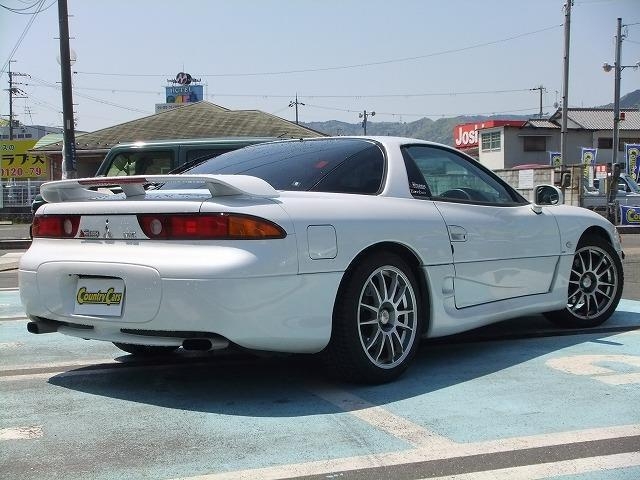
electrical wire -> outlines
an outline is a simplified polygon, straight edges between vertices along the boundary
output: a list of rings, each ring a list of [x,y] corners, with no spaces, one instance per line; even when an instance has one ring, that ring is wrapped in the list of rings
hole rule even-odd
[[[476,113],[410,113],[386,112],[381,112],[376,110],[376,115],[406,116],[422,118],[426,117],[431,118],[440,118],[447,117],[466,116],[487,115],[504,114],[522,112],[537,110],[534,106],[528,108],[512,109],[504,111],[478,112]],[[329,110],[350,113],[361,113],[361,110],[354,110],[323,106],[306,103],[306,106],[325,110]],[[542,107],[547,108],[551,107],[549,104]]]
[[[383,65],[417,60],[466,51],[474,49],[498,44],[562,27],[562,24],[547,27],[537,30],[523,33],[502,39],[472,45],[455,49],[451,49],[422,55],[365,63],[336,66],[322,67],[293,70],[265,72],[228,73],[214,74],[200,74],[201,77],[234,77],[263,76],[282,75],[302,73],[308,73],[349,69]],[[77,71],[76,74],[89,75],[111,76],[130,77],[148,77],[171,76],[166,74],[126,74],[118,73]]]
[[[9,11],[16,14],[29,15],[35,15],[42,12],[47,10],[56,4],[57,0],[53,0],[49,5],[43,8],[39,7],[33,12],[28,12],[25,10],[29,10],[35,7],[39,3],[45,3],[39,1],[41,0],[36,0],[33,4],[27,7],[23,8],[14,8],[8,7],[0,3],[0,7],[4,8]]]
[[[19,38],[16,44],[12,50],[9,56],[0,69],[0,73],[4,73],[6,71],[5,69],[12,59],[15,53],[21,44],[30,28],[33,23],[37,17],[38,12],[35,12],[31,17],[25,28]],[[45,0],[39,0],[40,7],[44,4]]]

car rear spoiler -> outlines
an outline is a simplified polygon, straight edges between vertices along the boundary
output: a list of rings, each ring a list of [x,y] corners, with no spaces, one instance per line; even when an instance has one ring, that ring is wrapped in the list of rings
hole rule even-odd
[[[144,185],[150,184],[176,182],[185,183],[204,183],[204,188],[208,189],[212,197],[238,195],[262,198],[274,198],[280,195],[268,182],[256,177],[245,175],[229,175],[193,174],[191,175],[156,175],[84,178],[63,180],[44,183],[41,187],[40,193],[45,201],[52,203],[73,200],[97,200],[112,197],[113,192],[96,191],[95,188],[108,187],[120,187],[126,198],[140,196],[144,196],[146,192]]]

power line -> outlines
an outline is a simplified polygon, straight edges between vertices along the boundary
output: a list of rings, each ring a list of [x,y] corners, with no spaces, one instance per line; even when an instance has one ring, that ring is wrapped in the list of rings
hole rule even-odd
[[[467,91],[435,92],[411,93],[377,94],[364,95],[362,94],[348,94],[342,95],[332,94],[310,95],[299,96],[300,98],[311,99],[321,98],[325,99],[334,98],[339,99],[372,98],[407,98],[437,96],[455,96],[474,95],[497,94],[519,93],[531,91],[529,87],[519,89],[484,90],[474,91]],[[74,86],[74,91],[96,91],[118,93],[128,93],[158,95],[163,93],[155,90],[138,90],[88,87]],[[285,94],[266,94],[244,93],[216,93],[205,95],[209,98],[222,97],[263,98],[289,98],[292,96]]]
[[[512,109],[504,111],[490,111],[471,113],[466,112],[462,113],[410,113],[386,112],[376,111],[376,115],[403,116],[408,116],[421,118],[426,117],[445,117],[470,116],[504,114],[523,112],[532,111],[534,108],[529,107],[525,108]],[[363,113],[359,110],[345,109],[311,104],[307,103],[308,107],[316,108],[326,110],[338,111],[348,113]],[[545,105],[544,108],[548,108],[553,107],[550,105]]]
[[[21,44],[30,28],[37,16],[38,11],[33,14],[19,38],[16,44],[12,50],[9,56],[5,62],[0,70],[0,73],[4,73],[6,71],[5,69],[9,63],[13,58],[13,56]],[[40,6],[44,4],[45,0],[39,0]]]
[[[224,77],[257,76],[282,75],[290,74],[340,70],[383,65],[417,60],[450,54],[503,43],[544,32],[561,27],[561,24],[547,27],[537,30],[523,33],[502,39],[480,43],[464,47],[426,54],[379,61],[374,62],[337,66],[321,67],[282,71],[262,72],[227,73],[215,74],[200,74],[201,77]],[[166,76],[169,74],[130,74],[99,72],[91,72],[77,71],[76,74],[89,75],[133,77],[155,77]]]
[[[43,8],[41,8],[41,4],[35,11],[30,12],[26,10],[30,10],[40,3],[43,4],[45,2],[40,2],[40,0],[36,0],[33,4],[27,7],[23,8],[14,8],[8,7],[0,3],[0,7],[4,8],[9,11],[16,14],[29,15],[35,15],[44,11],[52,7],[58,0],[53,0],[50,4]]]

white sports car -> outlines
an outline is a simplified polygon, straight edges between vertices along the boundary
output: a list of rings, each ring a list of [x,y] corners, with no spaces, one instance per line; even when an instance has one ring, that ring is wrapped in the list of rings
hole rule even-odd
[[[133,354],[169,352],[179,348],[204,350],[224,348],[232,343],[248,349],[300,353],[320,353],[329,370],[356,382],[384,382],[399,376],[411,362],[421,338],[453,334],[516,316],[543,313],[563,327],[599,326],[615,311],[623,286],[620,239],[612,223],[586,209],[561,205],[561,194],[553,185],[539,188],[540,199],[550,194],[555,205],[532,204],[475,160],[450,147],[414,139],[385,137],[339,137],[266,143],[248,147],[209,160],[182,175],[76,179],[45,183],[40,191],[47,202],[34,216],[32,245],[19,262],[20,293],[32,333],[58,332],[76,337],[108,341]],[[99,186],[120,185],[122,193],[101,192]]]

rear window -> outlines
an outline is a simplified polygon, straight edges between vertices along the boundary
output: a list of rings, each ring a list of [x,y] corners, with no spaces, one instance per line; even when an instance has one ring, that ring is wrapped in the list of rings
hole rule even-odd
[[[215,157],[185,172],[191,174],[239,174],[255,176],[264,180],[278,190],[311,191],[370,194],[376,194],[380,189],[384,175],[385,166],[384,157],[381,149],[376,143],[362,139],[322,139],[266,143],[247,147]],[[203,188],[203,184],[185,183],[170,183],[163,188],[174,189]]]

